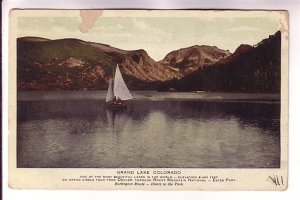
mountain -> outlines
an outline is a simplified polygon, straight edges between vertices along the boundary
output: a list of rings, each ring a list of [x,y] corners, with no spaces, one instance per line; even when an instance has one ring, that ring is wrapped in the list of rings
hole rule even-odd
[[[164,58],[164,59],[159,62],[160,63],[165,66],[169,66],[173,68],[177,69],[183,73],[185,76],[185,74],[189,74],[202,68],[205,66],[214,64],[220,60],[225,58],[232,54],[228,51],[226,51],[218,48],[214,46],[199,45],[195,45],[195,46],[188,47],[173,51],[167,54]]]
[[[236,56],[244,53],[245,52],[246,52],[254,48],[253,46],[245,44],[242,44],[235,50],[234,55]]]
[[[120,49],[104,44],[84,41],[71,38],[56,40],[34,37],[25,37],[17,39],[17,85],[19,90],[84,90],[107,89],[109,77],[112,77],[113,68],[118,62],[122,74],[130,90],[197,91],[195,90],[214,91],[247,92],[280,92],[281,32],[277,32],[253,46],[242,44],[232,54],[228,51],[220,49],[216,47],[201,45],[197,45],[172,51],[165,56],[163,60],[156,62],[142,49],[129,51]]]
[[[112,76],[113,68],[118,63],[123,74],[125,81],[134,89],[139,89],[145,87],[151,89],[149,82],[160,81],[164,81],[181,77],[180,73],[172,68],[155,62],[144,50],[127,51],[115,48],[108,45],[90,42],[86,42],[81,40],[69,38],[70,39],[51,40],[43,38],[31,37],[17,38],[17,60],[18,88],[21,89],[51,90],[56,89],[68,90],[89,89],[104,89],[107,87],[109,78]]]
[[[178,80],[171,80],[159,84],[159,90],[167,90],[194,91],[198,90],[209,91],[219,91],[242,92],[267,92],[280,93],[281,59],[281,33],[279,31],[253,46],[243,44],[238,47],[234,53],[226,57],[211,65],[206,65],[191,74],[189,74]]]

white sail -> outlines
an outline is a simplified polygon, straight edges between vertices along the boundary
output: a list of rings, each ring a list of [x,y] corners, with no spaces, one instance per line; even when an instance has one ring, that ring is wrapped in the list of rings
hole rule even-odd
[[[111,79],[109,79],[109,87],[107,92],[106,101],[107,102],[112,101],[114,99],[113,86],[113,80]]]
[[[115,74],[113,89],[114,97],[115,95],[116,99],[120,98],[122,100],[126,100],[133,99],[133,97],[129,91],[123,79],[120,71],[118,65],[117,66]]]

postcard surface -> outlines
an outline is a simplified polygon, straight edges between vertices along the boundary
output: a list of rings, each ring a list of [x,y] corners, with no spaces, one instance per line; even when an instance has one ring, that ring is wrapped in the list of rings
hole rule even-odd
[[[288,13],[284,11],[158,10],[11,10],[10,14],[9,81],[9,187],[17,189],[61,189],[166,190],[286,190],[288,182]]]

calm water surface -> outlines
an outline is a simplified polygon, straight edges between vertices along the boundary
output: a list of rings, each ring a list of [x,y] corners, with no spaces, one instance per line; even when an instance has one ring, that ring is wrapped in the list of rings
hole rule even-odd
[[[181,94],[165,94],[159,93],[159,98],[153,94],[149,96],[142,92],[138,98],[131,102],[127,110],[120,111],[106,110],[104,103],[105,93],[93,92],[78,92],[65,95],[62,91],[59,95],[48,92],[40,93],[23,93],[18,102],[17,153],[17,166],[31,168],[74,168],[78,167],[107,168],[150,168],[155,167],[178,168],[261,168],[280,167],[280,103],[265,101],[205,101],[187,93]]]

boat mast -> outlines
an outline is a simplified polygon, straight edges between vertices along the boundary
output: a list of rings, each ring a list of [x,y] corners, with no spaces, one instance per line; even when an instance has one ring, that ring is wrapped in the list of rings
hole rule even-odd
[[[113,94],[113,98],[115,96],[114,93],[114,88],[115,74],[114,66],[113,64],[112,71],[112,86],[113,90],[112,88]]]
[[[114,66],[113,64],[112,71],[112,78],[114,81],[114,72],[115,74],[114,70]]]

